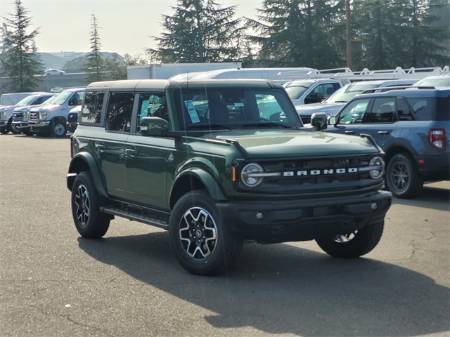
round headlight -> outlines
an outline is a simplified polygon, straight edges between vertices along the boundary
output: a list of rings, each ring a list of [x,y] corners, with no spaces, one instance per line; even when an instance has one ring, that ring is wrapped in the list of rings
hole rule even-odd
[[[383,159],[380,157],[375,157],[371,159],[369,164],[370,168],[371,168],[369,172],[372,179],[378,179],[382,177],[383,176],[385,164]]]
[[[258,177],[257,174],[259,173],[263,173],[264,171],[262,167],[258,164],[254,163],[251,163],[244,166],[241,172],[241,179],[244,185],[248,187],[255,187],[262,183],[263,179],[262,177]]]
[[[40,119],[43,120],[47,118],[47,112],[45,111],[41,111],[39,114]]]

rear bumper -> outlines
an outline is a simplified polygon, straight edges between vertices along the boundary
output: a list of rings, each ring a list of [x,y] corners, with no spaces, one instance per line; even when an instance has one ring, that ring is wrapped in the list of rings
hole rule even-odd
[[[432,181],[445,180],[450,179],[450,153],[444,153],[441,155],[436,155],[420,156],[416,158],[417,162],[418,162],[419,172],[424,181]],[[423,160],[423,165],[420,164],[419,160]]]
[[[310,199],[269,202],[242,202],[236,201],[225,203],[218,203],[218,208],[225,223],[231,227],[232,231],[237,232],[245,238],[266,242],[300,241],[313,239],[334,234],[345,234],[361,228],[368,224],[383,221],[386,213],[390,207],[392,197],[390,192],[382,191],[376,191],[368,194],[350,197]]]

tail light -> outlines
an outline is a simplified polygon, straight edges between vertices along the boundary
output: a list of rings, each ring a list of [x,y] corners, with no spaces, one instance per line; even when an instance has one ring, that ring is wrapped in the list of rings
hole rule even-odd
[[[428,134],[429,142],[431,145],[439,149],[445,149],[446,147],[446,143],[447,139],[445,129],[430,129]]]

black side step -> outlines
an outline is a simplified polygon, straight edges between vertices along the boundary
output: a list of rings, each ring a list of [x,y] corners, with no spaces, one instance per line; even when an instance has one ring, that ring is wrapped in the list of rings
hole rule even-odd
[[[140,212],[128,209],[120,209],[109,207],[100,207],[100,211],[104,213],[125,218],[131,220],[140,222],[167,230],[169,226],[167,221],[163,219],[156,219],[147,215],[142,209]]]

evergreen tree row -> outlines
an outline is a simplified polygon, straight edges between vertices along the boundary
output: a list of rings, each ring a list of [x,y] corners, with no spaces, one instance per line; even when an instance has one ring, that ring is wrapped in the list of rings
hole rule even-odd
[[[354,68],[368,67],[373,69],[392,68],[397,66],[414,67],[442,65],[449,61],[449,55],[443,43],[446,37],[445,30],[434,25],[435,18],[432,13],[433,0],[350,0],[350,12],[346,13],[345,0],[265,0],[256,19],[237,18],[234,6],[223,6],[213,0],[178,0],[177,6],[172,7],[173,14],[164,16],[163,23],[164,31],[161,36],[155,38],[158,44],[157,48],[149,50],[153,57],[163,62],[202,62],[243,61],[246,66],[308,66],[316,68],[330,68],[346,66],[346,23],[351,13],[351,25],[350,29],[352,53]]]

